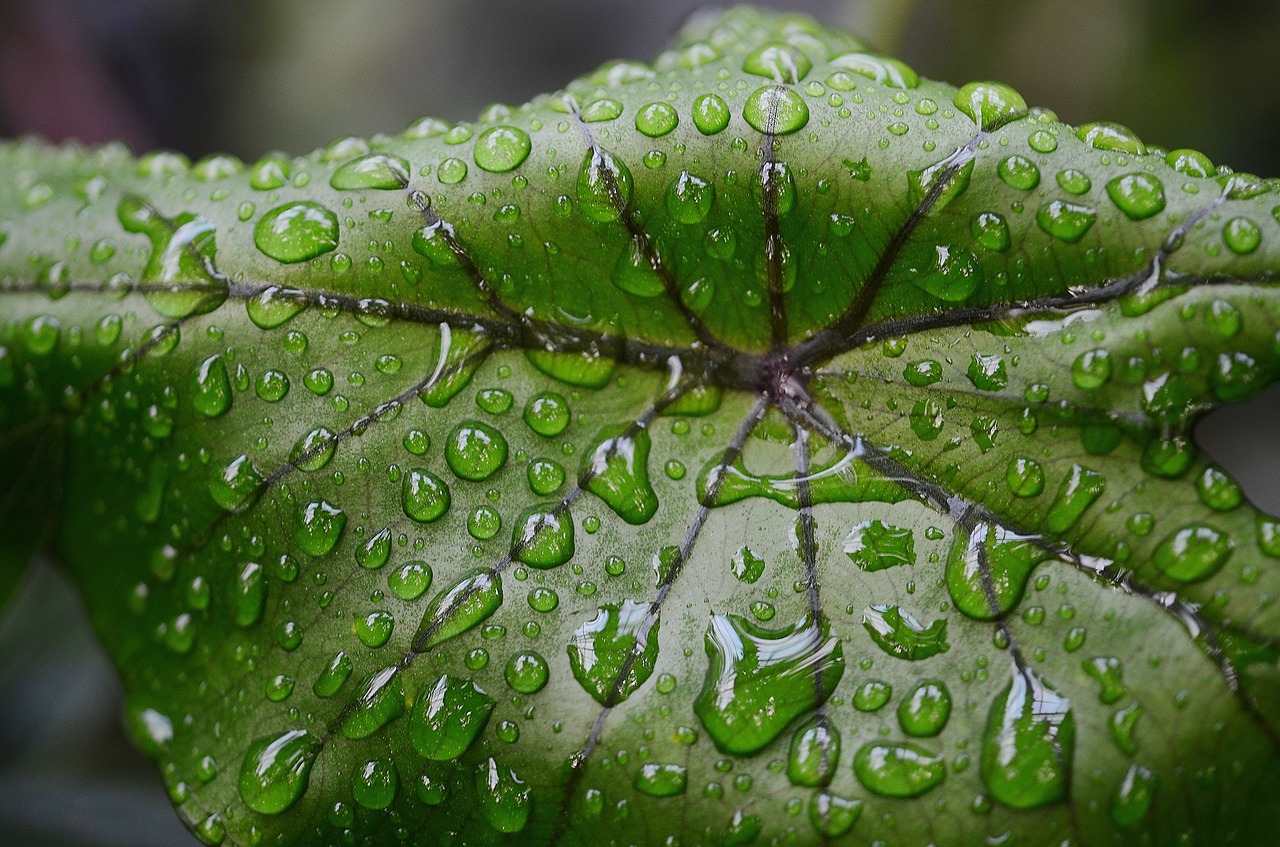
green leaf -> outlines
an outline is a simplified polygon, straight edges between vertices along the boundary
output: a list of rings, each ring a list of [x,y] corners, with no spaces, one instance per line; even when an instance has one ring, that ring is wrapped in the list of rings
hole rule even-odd
[[[946,86],[805,19],[740,9],[694,19],[652,66],[619,61],[523,107],[492,106],[474,126],[423,120],[399,135],[343,140],[299,159],[271,155],[256,163],[13,142],[0,148],[0,469],[4,477],[0,573],[45,548],[70,570],[129,690],[127,725],[161,770],[180,814],[208,844],[561,844],[776,843],[1260,844],[1270,840],[1280,786],[1280,527],[1194,446],[1191,427],[1208,410],[1255,395],[1280,373],[1280,205],[1274,182],[1214,169],[1201,154],[1150,148],[1117,124],[1071,128],[998,83]]]

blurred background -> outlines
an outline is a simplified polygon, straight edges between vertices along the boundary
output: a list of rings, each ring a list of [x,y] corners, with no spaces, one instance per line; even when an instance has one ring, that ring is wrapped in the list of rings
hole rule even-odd
[[[93,143],[122,138],[137,152],[163,146],[193,157],[224,150],[251,161],[271,149],[302,152],[344,135],[396,131],[428,113],[452,121],[472,119],[489,102],[521,103],[611,58],[651,58],[698,3],[693,0],[488,0],[484,3],[437,0],[0,0],[0,136],[31,134]],[[955,83],[986,77],[1011,83],[1033,104],[1048,105],[1070,124],[1107,118],[1127,125],[1153,145],[1200,148],[1215,161],[1267,176],[1280,175],[1280,85],[1274,85],[1280,2],[1263,0],[778,0],[765,5],[804,12],[860,33],[878,49],[899,55],[924,75]],[[64,579],[44,565],[33,573],[0,627],[0,844],[23,847],[186,847],[198,843],[178,824],[156,774],[122,736],[118,684]],[[1280,408],[1276,391],[1210,416],[1197,433],[1202,445],[1233,472],[1259,507],[1280,513],[1279,452],[1269,444]]]

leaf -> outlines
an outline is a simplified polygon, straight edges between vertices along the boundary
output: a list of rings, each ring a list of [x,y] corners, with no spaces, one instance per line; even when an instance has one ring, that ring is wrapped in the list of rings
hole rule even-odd
[[[343,140],[300,159],[271,155],[256,163],[13,142],[1,149],[0,376],[5,562],[45,547],[70,570],[129,690],[128,727],[159,767],[182,817],[207,844],[447,843],[1073,843],[1266,843],[1278,808],[1280,525],[1251,506],[1228,474],[1197,453],[1191,427],[1207,410],[1254,395],[1277,377],[1280,247],[1275,182],[1215,169],[1201,153],[1150,148],[1117,124],[1068,127],[998,83],[944,86],[807,19],[740,9],[694,19],[652,66],[619,61],[521,108],[491,107],[474,126],[423,120],[398,136]]]

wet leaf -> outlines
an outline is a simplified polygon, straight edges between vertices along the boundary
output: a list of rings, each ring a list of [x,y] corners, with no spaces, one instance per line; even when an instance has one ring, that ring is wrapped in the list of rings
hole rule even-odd
[[[402,133],[249,164],[11,142],[0,151],[0,584],[45,549],[71,572],[130,692],[126,720],[139,746],[158,763],[180,815],[207,844],[416,844],[787,843],[1260,844],[1269,840],[1280,780],[1280,525],[1252,507],[1229,475],[1196,452],[1191,427],[1208,410],[1258,394],[1280,371],[1280,203],[1272,181],[1214,171],[1199,154],[1150,148],[1118,124],[1069,127],[997,83],[945,86],[807,19],[740,10],[696,18],[652,65],[617,61],[523,107],[492,107],[477,125],[421,121]]]

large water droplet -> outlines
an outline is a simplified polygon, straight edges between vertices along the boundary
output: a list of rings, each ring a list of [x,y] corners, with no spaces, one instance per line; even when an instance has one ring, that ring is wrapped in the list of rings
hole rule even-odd
[[[335,547],[345,527],[347,518],[344,511],[322,500],[309,503],[299,512],[294,531],[294,540],[303,551],[315,557],[325,556]]]
[[[792,738],[787,765],[787,776],[793,785],[807,787],[821,787],[829,784],[835,776],[841,748],[841,735],[825,716],[813,716],[797,728]]]
[[[875,604],[866,608],[863,613],[863,625],[874,641],[889,654],[905,660],[918,660],[927,658],[949,650],[949,645],[946,639],[947,619],[942,617],[926,627],[896,605]]]
[[[535,506],[523,515],[513,528],[513,545],[517,553],[516,558],[523,563],[542,569],[557,567],[572,558],[575,548],[574,528],[572,517],[567,511],[553,510],[548,511]]]
[[[532,148],[530,136],[523,130],[509,126],[497,126],[486,130],[477,137],[473,151],[473,157],[477,166],[486,171],[494,173],[503,173],[511,171],[521,165],[528,157]]]
[[[1156,565],[1166,576],[1181,582],[1193,582],[1206,579],[1218,571],[1231,555],[1234,544],[1229,535],[1207,525],[1193,524],[1174,531],[1157,546],[1153,557]]]
[[[705,647],[710,663],[704,685],[693,707],[722,753],[750,754],[764,747],[780,734],[793,719],[812,710],[830,696],[843,675],[844,663],[840,639],[829,635],[813,621],[802,620],[790,628],[776,631],[766,630],[737,615],[714,614],[705,636]]]
[[[419,754],[432,761],[453,761],[469,749],[484,728],[495,705],[494,699],[490,697],[471,680],[446,675],[440,677],[421,693],[411,715],[410,738],[414,748]]]
[[[248,748],[239,773],[238,787],[240,796],[249,808],[261,814],[272,815],[280,814],[292,807],[307,789],[310,771],[321,748],[320,740],[304,730],[296,729],[257,740]]]
[[[1143,821],[1150,809],[1158,786],[1158,777],[1147,768],[1136,763],[1131,765],[1120,783],[1112,800],[1110,810],[1112,821],[1121,829],[1130,829],[1136,827]]]
[[[1075,526],[1086,509],[1101,496],[1107,484],[1104,475],[1078,464],[1074,464],[1061,484],[1045,518],[1045,525],[1052,533],[1062,533]]]
[[[625,430],[604,434],[591,454],[584,459],[582,471],[588,478],[586,489],[601,498],[615,513],[629,524],[636,525],[647,523],[655,514],[659,504],[649,478],[647,464],[652,442],[646,429],[639,429],[628,437]]]
[[[490,570],[476,570],[441,591],[434,597],[424,615],[413,642],[415,651],[424,652],[471,629],[489,617],[501,606],[503,599],[502,579]]]
[[[264,330],[279,327],[305,309],[308,303],[306,294],[301,291],[274,286],[268,286],[246,301],[246,312],[255,325]]]
[[[214,472],[209,481],[208,490],[213,500],[223,509],[229,512],[240,511],[250,504],[257,496],[264,481],[263,475],[254,465],[247,455],[240,455],[223,468]]]
[[[953,97],[953,102],[959,110],[970,118],[983,130],[988,130],[996,125],[1016,118],[1026,113],[1027,105],[1024,99],[1016,90],[1003,83],[985,82],[972,82],[960,88]]]
[[[220,354],[209,357],[197,364],[190,381],[192,405],[197,412],[207,417],[216,417],[225,413],[230,407],[232,399],[232,388],[224,359]]]
[[[851,800],[825,792],[818,792],[812,798],[809,808],[809,818],[816,831],[827,838],[838,838],[850,831],[856,823],[862,812],[864,804],[862,800]]]
[[[1021,601],[1032,569],[1049,556],[1028,536],[1019,535],[999,525],[981,522],[966,533],[957,533],[947,560],[945,578],[949,594],[958,609],[965,615],[978,620],[994,620],[1006,614]]]
[[[117,216],[125,231],[145,234],[151,242],[151,250],[143,275],[143,293],[149,303],[161,314],[174,319],[210,312],[223,303],[229,292],[228,280],[212,272],[212,262],[216,254],[215,227],[211,222],[186,212],[171,220],[163,217],[152,207],[136,197],[127,196],[117,206]]]
[[[421,523],[430,523],[442,517],[451,506],[451,497],[449,489],[445,482],[433,473],[424,469],[411,469],[403,476],[401,498],[403,512],[412,519]]]
[[[907,798],[920,796],[942,783],[946,776],[946,767],[943,758],[911,742],[872,742],[863,745],[855,754],[854,771],[859,781],[870,791],[881,796]]]
[[[1069,787],[1074,747],[1075,723],[1069,701],[1043,683],[1033,671],[1014,667],[1010,684],[992,706],[983,740],[982,759],[982,775],[992,796],[1006,806],[1021,809],[1037,807],[1065,799]]]
[[[356,768],[352,778],[352,794],[357,803],[365,808],[377,811],[388,808],[394,801],[399,787],[399,775],[394,763],[388,758],[369,760]]]
[[[693,120],[696,128],[704,135],[716,135],[727,127],[731,117],[729,107],[722,98],[715,94],[703,94],[696,98],[693,105]]]
[[[796,84],[803,80],[812,69],[812,62],[806,53],[791,44],[772,42],[759,46],[745,57],[742,68],[744,72],[770,79],[779,83]]]
[[[661,798],[681,795],[685,793],[687,785],[687,767],[677,764],[646,763],[638,770],[633,782],[636,790],[649,796]]]
[[[349,708],[341,727],[342,734],[349,739],[357,740],[369,737],[404,713],[405,701],[400,665],[394,665],[380,669],[367,679],[361,691]]]
[[[855,525],[844,540],[843,549],[852,561],[864,571],[873,572],[900,565],[913,565],[916,561],[913,532],[908,528],[900,528],[874,519]]]
[[[895,89],[913,89],[918,87],[920,82],[918,74],[904,63],[894,58],[863,52],[855,52],[839,55],[830,60],[830,64],[834,67],[864,76],[884,86]]]
[[[612,706],[626,699],[651,676],[658,656],[658,634],[660,619],[651,613],[651,604],[628,601],[602,606],[595,617],[576,629],[567,647],[573,676],[596,701],[606,706]]]
[[[706,180],[685,170],[671,183],[667,191],[665,201],[668,212],[675,221],[684,224],[692,225],[702,223],[711,211],[715,200],[715,188]]]
[[[1166,200],[1162,183],[1155,177],[1146,173],[1139,172],[1117,177],[1108,182],[1106,187],[1108,194],[1114,203],[1132,220],[1143,220],[1153,216],[1165,208]]]
[[[492,756],[476,768],[475,783],[481,813],[488,824],[499,833],[514,833],[523,830],[527,823],[531,812],[531,797],[530,790],[514,771],[500,764]]]
[[[330,183],[333,188],[341,190],[389,190],[402,189],[408,186],[411,169],[407,161],[398,156],[382,153],[378,153],[357,158],[342,165],[333,174]]]
[[[257,623],[263,613],[266,595],[266,584],[264,570],[260,564],[250,562],[244,565],[233,584],[230,594],[233,621],[237,626],[246,627]]]
[[[324,207],[311,201],[300,201],[279,206],[265,214],[254,228],[254,240],[257,247],[269,257],[283,263],[302,262],[336,249],[339,238],[338,216]]]
[[[445,443],[445,460],[457,478],[473,481],[484,481],[505,465],[508,455],[507,441],[497,429],[485,423],[477,421],[464,421],[454,428]]]
[[[1074,244],[1080,241],[1096,221],[1096,212],[1092,207],[1062,200],[1054,200],[1041,207],[1036,216],[1037,223],[1044,232],[1069,244]]]
[[[619,220],[632,199],[633,178],[627,166],[608,152],[598,148],[593,148],[587,152],[579,170],[577,189],[580,210],[589,220],[604,223]]]
[[[907,735],[918,737],[932,737],[938,735],[946,725],[951,714],[952,702],[950,694],[944,682],[938,680],[928,679],[920,682],[909,690],[899,705],[898,716],[901,727]]]
[[[649,137],[660,137],[669,133],[675,129],[679,121],[677,110],[669,104],[664,102],[653,102],[643,106],[636,112],[635,125],[638,131]]]
[[[804,98],[793,89],[779,85],[760,87],[749,96],[743,108],[743,117],[750,126],[759,132],[783,135],[794,133],[805,127],[809,121],[810,113]]]
[[[951,303],[957,303],[967,300],[977,292],[985,280],[985,273],[980,261],[971,250],[947,245],[937,245],[925,265],[913,279],[916,284],[938,299]]]

